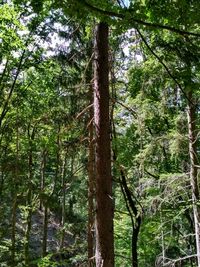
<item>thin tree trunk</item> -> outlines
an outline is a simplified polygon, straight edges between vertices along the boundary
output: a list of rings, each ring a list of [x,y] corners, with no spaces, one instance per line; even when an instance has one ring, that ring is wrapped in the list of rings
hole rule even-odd
[[[14,186],[13,198],[12,213],[11,226],[12,224],[11,237],[11,243],[12,241],[11,250],[11,266],[14,267],[16,266],[15,260],[16,248],[16,218],[17,202],[17,197],[16,186]]]
[[[47,242],[48,226],[48,208],[47,199],[44,204],[44,212],[43,227],[43,233],[42,248],[42,257],[45,257],[47,254]]]
[[[18,118],[17,116],[16,130],[17,134],[16,139],[16,158],[15,169],[13,175],[12,193],[13,202],[12,207],[12,216],[11,223],[12,227],[11,232],[11,244],[12,242],[11,249],[11,266],[14,267],[16,266],[16,227],[16,223],[17,205],[18,207],[17,200],[17,185],[19,176],[18,173],[19,155],[19,131],[18,122]],[[17,109],[17,114],[18,112],[18,107]]]
[[[29,186],[27,198],[27,205],[28,211],[27,220],[26,224],[27,223],[25,234],[25,245],[24,243],[25,266],[29,266],[30,256],[29,249],[30,235],[32,223],[31,224],[32,216],[32,206],[31,208],[32,202],[32,184],[29,183]]]
[[[40,190],[41,194],[40,203],[40,210],[44,209],[43,208],[43,197],[45,186],[45,172],[46,160],[47,152],[45,148],[42,153],[41,171],[39,172],[41,172],[40,177]]]
[[[21,58],[20,56],[19,62],[17,68],[16,74],[14,78],[14,80],[11,86],[10,90],[6,99],[3,105],[1,114],[0,115],[0,127],[1,129],[3,120],[5,117],[8,111],[8,107],[12,96],[14,91],[17,80],[21,70],[25,54],[26,51],[24,50],[22,53]]]
[[[131,219],[132,229],[132,237],[131,241],[132,241],[131,247],[132,259],[132,267],[138,267],[138,240],[142,219],[142,215],[140,211],[137,206],[138,201],[134,197],[128,186],[125,173],[122,167],[120,167],[120,185],[122,193],[123,194],[127,210],[129,214]],[[115,146],[115,149],[113,146],[113,159],[116,164],[117,160],[117,146]],[[114,140],[116,144],[116,134],[114,122],[113,121],[112,130],[112,135],[114,139]]]
[[[138,245],[138,239],[140,227],[140,224],[136,224],[133,228],[132,237],[132,266],[134,267],[138,267],[138,248],[137,243]]]
[[[47,254],[47,241],[48,223],[48,200],[46,196],[44,200],[43,197],[40,201],[40,209],[44,211],[43,224],[43,229],[42,246],[42,255],[44,258]],[[42,154],[41,172],[41,174],[40,189],[42,194],[43,195],[45,187],[45,174],[46,162],[47,152],[44,148],[44,150]]]
[[[62,176],[62,198],[63,196],[62,203],[62,215],[61,222],[62,230],[61,237],[60,248],[62,249],[64,247],[65,235],[65,230],[66,214],[66,180],[67,164],[67,152],[65,155],[63,167]]]
[[[88,245],[88,261],[89,267],[93,267],[94,265],[94,204],[95,184],[95,178],[94,163],[95,159],[94,140],[94,127],[93,123],[94,113],[92,108],[90,108],[90,112],[89,121],[90,125],[89,126],[89,147],[88,168],[88,233],[87,237]],[[93,101],[93,97],[92,90],[90,90],[90,103],[94,102]]]
[[[198,267],[200,267],[200,210],[198,206],[198,203],[200,199],[199,193],[198,180],[198,175],[197,164],[198,166],[197,150],[196,119],[196,108],[194,104],[193,105],[194,100],[192,91],[191,90],[188,94],[188,99],[191,101],[188,101],[188,125],[189,147],[190,169],[190,180],[192,192],[192,196],[193,210],[194,221],[195,235],[196,243],[197,261]]]
[[[0,200],[1,200],[3,192],[4,186],[4,180],[5,182],[4,178],[5,179],[4,175],[4,171],[2,169],[1,173],[0,184]]]
[[[125,174],[123,170],[123,169],[120,170],[121,178],[121,186],[122,192],[124,196],[126,204],[127,209],[130,215],[132,224],[132,245],[131,249],[132,255],[132,267],[138,267],[138,252],[137,250],[138,238],[141,225],[142,219],[140,212],[137,207],[136,204],[136,200],[134,199],[130,190],[128,187]]]
[[[56,144],[57,146],[56,151],[57,149],[56,154],[56,169],[54,179],[53,189],[52,196],[54,196],[56,194],[58,186],[60,173],[60,160],[61,148],[61,144],[60,135],[61,127],[59,123],[58,128]]]
[[[94,112],[96,136],[96,167],[95,171],[96,177],[96,267],[114,267],[114,248],[113,225],[113,219],[114,215],[112,193],[111,159],[110,131],[109,108],[109,81],[108,46],[108,25],[101,22],[96,26],[95,39],[95,48],[94,71]]]
[[[29,155],[28,166],[29,170],[28,177],[28,184],[27,203],[28,212],[27,219],[27,224],[25,232],[24,254],[25,258],[25,266],[27,266],[28,267],[30,262],[30,255],[29,251],[30,235],[32,224],[32,189],[33,171],[33,143],[35,131],[34,127],[31,134],[30,131],[30,125],[29,127],[28,133],[29,141]]]

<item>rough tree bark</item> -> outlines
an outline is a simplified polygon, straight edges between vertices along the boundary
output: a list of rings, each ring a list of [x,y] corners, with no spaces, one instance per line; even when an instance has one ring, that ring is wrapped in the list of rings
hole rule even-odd
[[[94,115],[95,121],[96,143],[95,165],[96,183],[96,267],[114,267],[114,249],[113,226],[113,220],[114,212],[113,208],[112,189],[111,162],[110,128],[109,111],[109,74],[108,51],[108,25],[101,22],[96,26],[95,33],[95,47],[94,70]]]
[[[197,109],[196,111],[195,99],[194,99],[192,90],[191,89],[188,93],[188,127],[189,147],[190,169],[190,182],[192,191],[192,195],[193,213],[194,219],[195,237],[196,243],[197,261],[198,267],[200,267],[200,209],[198,205],[198,203],[200,199],[198,183],[198,166],[197,168],[198,163],[197,148],[196,117]]]
[[[89,267],[93,267],[94,265],[94,214],[94,204],[95,184],[95,175],[94,164],[95,160],[94,141],[94,129],[93,122],[94,114],[92,106],[90,109],[89,116],[89,145],[88,166],[88,232],[87,236],[88,246],[88,263]],[[90,104],[91,102],[92,104],[93,100],[92,88],[90,88]]]

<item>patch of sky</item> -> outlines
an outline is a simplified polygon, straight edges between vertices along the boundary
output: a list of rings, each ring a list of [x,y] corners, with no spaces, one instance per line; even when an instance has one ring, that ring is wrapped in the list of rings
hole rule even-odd
[[[127,7],[129,7],[130,3],[130,0],[124,0],[124,5]]]

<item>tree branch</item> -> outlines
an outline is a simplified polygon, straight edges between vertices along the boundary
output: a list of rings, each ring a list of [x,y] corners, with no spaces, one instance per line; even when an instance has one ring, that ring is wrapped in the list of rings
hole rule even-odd
[[[190,35],[198,37],[200,37],[200,33],[196,33],[179,29],[176,28],[171,26],[154,23],[143,21],[139,19],[129,18],[130,16],[131,15],[127,16],[127,14],[129,14],[134,11],[131,9],[127,9],[126,8],[125,13],[117,13],[112,11],[104,10],[95,6],[92,5],[85,0],[81,0],[81,3],[86,6],[86,7],[92,11],[108,17],[113,17],[117,18],[122,19],[129,22],[133,27],[136,26],[132,24],[141,25],[146,26],[152,28],[156,28],[166,30],[182,35]]]
[[[177,79],[173,76],[171,72],[167,66],[161,59],[153,50],[147,42],[142,34],[138,28],[137,31],[139,34],[142,40],[145,44],[149,50],[159,62],[164,68],[167,72],[170,77],[175,83],[179,88],[188,102],[192,104],[194,107],[195,105],[188,97],[183,88]]]
[[[175,260],[167,258],[166,259],[170,260],[162,265],[165,266],[169,266],[169,262],[170,264],[176,264],[174,263],[180,262],[184,260],[192,258],[197,257],[197,254],[193,254],[195,255],[189,255]],[[172,265],[174,266],[176,265]]]
[[[123,107],[131,113],[134,117],[135,118],[137,118],[137,114],[135,110],[132,108],[127,106],[121,102],[115,99],[111,99],[112,102],[115,103],[116,103]]]
[[[6,100],[5,101],[2,112],[1,111],[0,120],[0,128],[2,124],[2,122],[8,111],[8,106],[14,90],[17,80],[21,70],[22,64],[26,50],[23,50],[22,54],[20,58],[16,73],[15,77],[8,95]]]
[[[157,180],[161,177],[158,175],[153,174],[148,171],[145,169],[144,171],[149,175]]]

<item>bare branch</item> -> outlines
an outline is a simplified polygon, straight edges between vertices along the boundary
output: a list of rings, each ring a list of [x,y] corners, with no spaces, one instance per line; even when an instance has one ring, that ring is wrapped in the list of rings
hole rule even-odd
[[[120,257],[127,260],[131,261],[132,260],[128,257],[126,257],[124,256],[119,254],[115,254],[116,257]]]
[[[168,262],[164,263],[163,262],[163,266],[169,266],[169,265],[169,264],[173,264],[174,265],[170,265],[170,266],[175,266],[175,263],[183,261],[187,259],[193,258],[198,256],[196,255],[198,254],[194,254],[192,255],[188,255],[184,257],[176,259],[176,260],[171,259],[167,258],[168,260]]]
[[[135,110],[130,107],[127,106],[121,102],[115,99],[111,99],[113,103],[116,103],[123,107],[130,112],[131,112],[131,114],[135,117],[133,118],[137,118],[137,114]]]
[[[78,119],[89,109],[94,105],[92,104],[89,105],[80,112],[76,117],[76,119]]]

